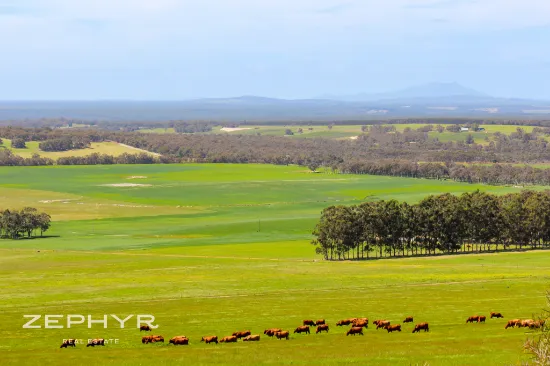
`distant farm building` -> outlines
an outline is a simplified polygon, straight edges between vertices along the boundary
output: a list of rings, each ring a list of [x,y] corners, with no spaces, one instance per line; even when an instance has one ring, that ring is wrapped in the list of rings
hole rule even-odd
[[[462,132],[467,131],[469,131],[469,128],[465,127],[461,127],[460,131]]]

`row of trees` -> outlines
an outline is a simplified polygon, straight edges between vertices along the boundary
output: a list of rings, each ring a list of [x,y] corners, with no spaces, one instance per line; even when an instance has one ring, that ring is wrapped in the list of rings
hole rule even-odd
[[[27,207],[20,210],[5,210],[0,213],[0,238],[18,239],[25,237],[30,238],[37,235],[39,231],[41,236],[50,228],[51,222],[51,217],[46,213],[40,212],[35,208]]]
[[[425,255],[434,255],[440,253],[455,253],[473,251],[497,251],[510,248],[525,249],[550,248],[550,192],[523,191],[522,193],[499,196],[477,191],[459,196],[448,194],[427,197],[417,204],[412,205],[394,200],[366,202],[357,206],[332,206],[323,210],[320,220],[313,232],[315,238],[311,243],[316,246],[316,252],[328,260],[361,259],[402,256]]]
[[[39,143],[39,149],[43,151],[64,151],[89,148],[91,144],[89,139],[85,137],[79,137],[65,136],[61,138],[52,139],[44,141]]]

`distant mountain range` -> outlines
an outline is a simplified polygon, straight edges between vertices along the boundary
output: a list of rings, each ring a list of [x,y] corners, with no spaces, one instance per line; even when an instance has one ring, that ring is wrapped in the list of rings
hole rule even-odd
[[[245,96],[230,98],[211,98],[191,100],[158,102],[146,101],[108,101],[4,102],[0,101],[0,120],[7,120],[31,118],[56,118],[60,117],[99,120],[148,121],[157,120],[217,120],[222,121],[263,120],[362,120],[388,118],[463,117],[492,118],[496,117],[521,118],[539,118],[550,119],[550,101],[543,101],[519,99],[495,98],[456,83],[430,83],[393,92],[373,94],[360,94],[348,96],[325,95],[317,98],[292,100],[252,96]]]

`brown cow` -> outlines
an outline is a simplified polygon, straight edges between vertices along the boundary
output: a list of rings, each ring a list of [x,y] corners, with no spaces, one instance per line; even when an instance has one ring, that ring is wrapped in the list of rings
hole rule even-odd
[[[259,341],[260,339],[260,335],[250,335],[244,338],[243,337],[243,341]]]
[[[152,330],[149,325],[140,325],[140,332],[143,331],[150,331]]]
[[[201,342],[205,342],[207,344],[211,343],[215,343],[218,344],[218,337],[216,336],[206,336],[201,338]]]
[[[223,337],[220,341],[220,343],[226,343],[237,342],[238,338],[235,336],[225,336],[227,337]]]
[[[326,331],[328,334],[329,328],[328,324],[325,324],[317,326],[316,330],[316,334],[322,332],[322,331]]]
[[[364,335],[362,329],[364,328],[360,327],[351,327],[346,334],[346,336],[351,335],[359,334]]]
[[[506,325],[505,328],[506,329],[510,327],[514,328],[512,327],[520,326],[521,320],[519,319],[512,319],[514,320],[509,320]]]
[[[350,325],[351,324],[357,320],[357,318],[349,318],[351,319],[346,319],[338,321],[336,324],[338,326]]]
[[[519,325],[519,327],[530,327],[534,322],[535,324],[534,320],[530,319],[525,319],[527,320],[522,320]]]
[[[299,334],[303,333],[310,334],[310,330],[309,326],[300,326],[295,329],[294,333],[299,333]]]
[[[67,348],[69,346],[76,347],[76,339],[67,339],[63,341],[61,346],[59,347],[62,348]]]
[[[406,319],[402,322],[405,323],[412,323],[413,321],[413,317],[409,316],[410,317],[406,317]]]
[[[152,336],[152,340],[153,344],[155,342],[160,342],[164,343],[164,337],[159,335],[154,335]]]
[[[419,332],[421,331],[419,330],[429,331],[429,327],[428,323],[421,323],[417,324],[412,332],[412,333]]]
[[[151,337],[153,336],[143,336],[142,339],[142,343],[144,344],[151,343],[153,338]]]
[[[243,338],[247,336],[251,335],[251,331],[249,330],[245,331],[242,331],[234,332],[232,335],[238,338],[238,339]]]
[[[317,320],[315,323],[316,327],[318,325],[322,325],[326,324],[325,319],[319,319],[321,320]]]
[[[529,328],[532,329],[539,329],[543,327],[545,323],[545,321],[543,320],[537,320],[539,321],[534,321],[534,322],[529,324]]]
[[[104,339],[91,339],[93,340],[89,340],[88,343],[86,347],[90,347],[91,346],[93,347],[97,345],[97,346],[102,345],[100,346],[104,346]]]
[[[304,320],[303,323],[304,326],[315,326],[315,322],[312,320]]]
[[[368,328],[368,321],[360,320],[358,320],[352,323],[352,327],[361,327]]]
[[[275,334],[275,335],[279,340],[284,338],[288,340],[289,338],[289,332],[287,331],[281,331],[276,333]]]
[[[499,312],[491,312],[490,315],[491,320],[493,318],[503,318],[503,315]]]
[[[380,320],[379,322],[378,320],[377,326],[377,330],[381,328],[385,328],[385,327],[390,325],[390,321],[384,320]]]
[[[180,345],[187,345],[189,344],[189,340],[187,337],[183,336],[177,336],[170,339],[169,344]]]
[[[486,316],[478,316],[478,318],[477,322],[480,323],[485,323],[486,319]]]
[[[390,325],[388,324],[385,328],[388,332],[389,333],[394,332],[392,331],[397,331],[401,332],[401,325]]]
[[[479,316],[471,316],[467,319],[466,323],[469,323],[478,322]]]
[[[268,329],[264,330],[264,334],[268,335],[269,337],[273,337],[277,332],[281,332],[283,330],[279,328],[271,328],[273,329]]]

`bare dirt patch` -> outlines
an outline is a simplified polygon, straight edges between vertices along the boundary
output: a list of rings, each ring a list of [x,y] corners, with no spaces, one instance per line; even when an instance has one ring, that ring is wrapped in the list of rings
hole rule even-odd
[[[252,128],[233,128],[225,127],[220,129],[222,130],[220,131],[231,132],[243,130],[249,130]]]
[[[127,179],[146,179],[149,177],[145,176],[131,176],[129,177],[125,178]]]
[[[153,185],[149,184],[128,183],[117,183],[113,184],[104,184],[99,186],[114,187],[123,187],[121,188],[130,187],[149,187]]]

